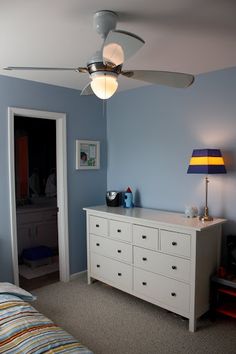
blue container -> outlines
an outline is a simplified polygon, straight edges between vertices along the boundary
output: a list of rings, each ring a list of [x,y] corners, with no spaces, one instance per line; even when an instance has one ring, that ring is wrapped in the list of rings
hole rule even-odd
[[[132,192],[125,192],[124,195],[124,202],[123,206],[126,208],[133,208],[134,206],[133,200],[133,196]]]
[[[24,249],[22,253],[22,257],[27,260],[31,260],[33,261],[45,258],[51,257],[53,256],[53,252],[51,248],[46,246],[38,246],[32,248]]]

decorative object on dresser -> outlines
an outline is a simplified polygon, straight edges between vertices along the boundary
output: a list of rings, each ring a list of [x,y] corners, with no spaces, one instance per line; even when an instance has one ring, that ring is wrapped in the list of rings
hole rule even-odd
[[[188,169],[187,173],[192,174],[206,174],[205,181],[205,202],[204,215],[199,218],[203,221],[211,221],[214,219],[209,215],[208,208],[208,186],[209,180],[207,174],[219,174],[226,173],[226,171],[223,158],[220,150],[216,149],[197,149],[193,150],[192,157]]]
[[[190,218],[197,217],[198,213],[198,211],[197,207],[193,206],[186,206],[185,209],[185,213],[186,217],[192,217]]]
[[[92,279],[96,279],[185,317],[189,319],[189,330],[193,332],[196,328],[196,320],[209,309],[209,294],[210,276],[215,272],[219,262],[219,254],[221,234],[221,226],[227,220],[217,219],[204,225],[198,218],[186,218],[184,214],[166,212],[151,209],[137,208],[126,209],[121,207],[111,208],[104,206],[85,208],[87,214],[87,245],[88,281],[89,285]]]
[[[76,169],[99,169],[100,167],[100,142],[98,141],[78,140],[76,140]]]
[[[133,208],[134,206],[133,199],[133,195],[132,191],[130,187],[128,187],[124,194],[124,202],[123,206],[126,208]]]
[[[121,205],[122,193],[117,191],[107,191],[106,194],[106,202],[107,206],[113,207],[117,207]]]

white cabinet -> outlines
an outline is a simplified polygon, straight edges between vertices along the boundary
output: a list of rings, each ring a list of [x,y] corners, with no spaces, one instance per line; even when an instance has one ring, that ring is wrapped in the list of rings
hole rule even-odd
[[[42,245],[54,248],[56,248],[58,244],[57,212],[57,208],[55,207],[38,208],[32,207],[21,208],[17,209],[17,232],[18,252],[19,256],[23,250],[28,248]]]
[[[181,315],[189,319],[189,331],[196,331],[196,320],[209,309],[209,278],[215,271],[218,265],[220,248],[221,226],[225,221],[224,219],[215,219],[211,222],[203,223],[196,218],[190,220],[181,214],[141,208],[125,209],[121,207],[111,208],[104,206],[85,208],[87,215],[87,243],[88,281],[90,285],[92,279],[96,279],[118,288],[140,298]]]

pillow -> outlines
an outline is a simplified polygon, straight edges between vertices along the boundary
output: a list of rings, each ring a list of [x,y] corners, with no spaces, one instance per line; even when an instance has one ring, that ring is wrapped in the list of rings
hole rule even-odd
[[[36,300],[36,297],[30,293],[23,289],[13,284],[5,282],[0,282],[0,294],[5,294],[14,295],[26,301],[32,301]]]

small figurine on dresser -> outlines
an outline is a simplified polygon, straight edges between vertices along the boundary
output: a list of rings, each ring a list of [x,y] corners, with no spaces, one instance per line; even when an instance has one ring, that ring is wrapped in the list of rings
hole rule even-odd
[[[134,207],[133,198],[132,189],[131,191],[130,187],[128,187],[124,194],[124,202],[123,204],[124,208],[132,208]]]
[[[186,206],[185,209],[185,216],[189,218],[193,218],[198,216],[198,208],[194,206]]]

